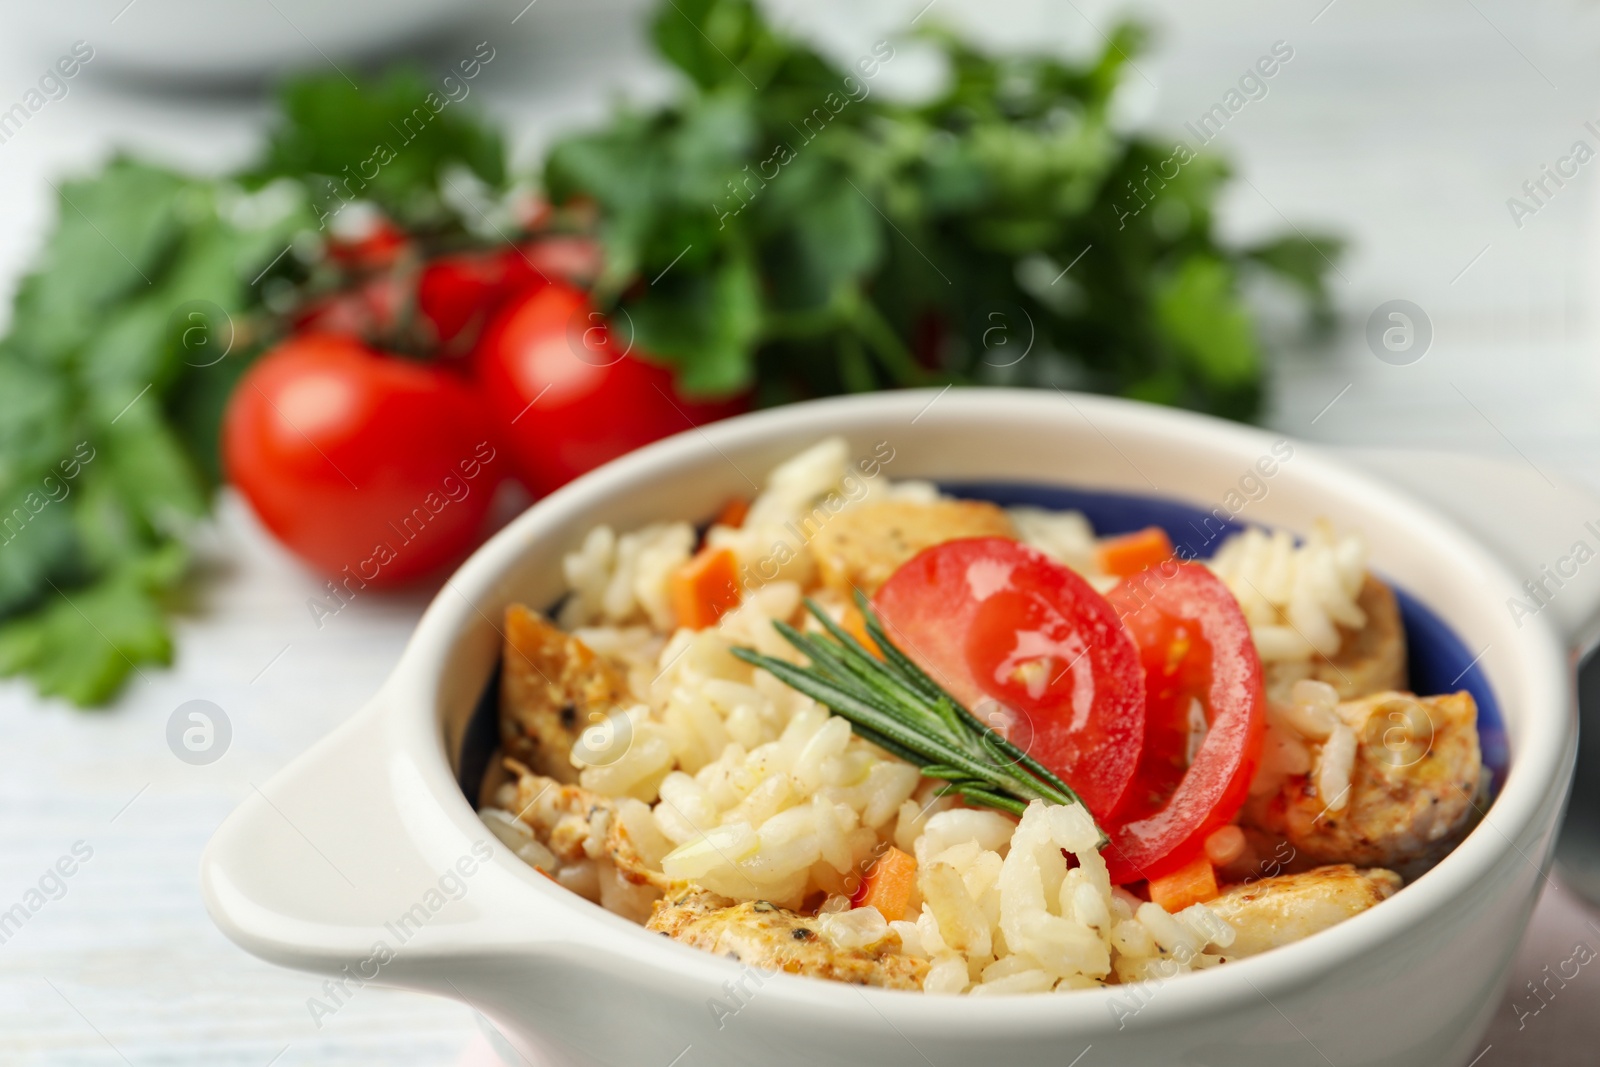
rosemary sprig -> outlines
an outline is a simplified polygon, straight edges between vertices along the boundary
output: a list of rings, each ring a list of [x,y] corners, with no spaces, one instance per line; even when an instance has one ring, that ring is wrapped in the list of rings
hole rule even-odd
[[[767,671],[791,687],[817,700],[851,723],[856,734],[920,768],[925,776],[945,781],[940,794],[956,793],[972,804],[1021,815],[1032,799],[1058,804],[1083,804],[1069,785],[962,706],[891,641],[865,597],[857,593],[857,603],[865,620],[868,635],[883,655],[880,660],[808,598],[804,603],[826,632],[808,635],[779,620],[773,623],[787,641],[808,658],[808,666],[800,666],[741,647],[732,648],[733,655]],[[1108,842],[1102,830],[1101,847]]]

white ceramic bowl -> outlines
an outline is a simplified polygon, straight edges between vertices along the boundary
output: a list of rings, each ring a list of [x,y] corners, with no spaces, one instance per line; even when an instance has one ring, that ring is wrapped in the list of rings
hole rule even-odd
[[[247,801],[220,828],[202,860],[203,895],[217,924],[242,947],[269,960],[334,976],[308,1010],[325,1018],[369,981],[459,997],[481,1010],[534,1062],[556,1065],[941,1064],[1067,1065],[1092,1045],[1084,1064],[1464,1065],[1503,991],[1507,968],[1543,882],[1573,762],[1575,731],[1569,667],[1557,636],[1538,618],[1516,625],[1503,606],[1517,587],[1490,554],[1433,512],[1299,444],[1239,519],[1303,531],[1324,514],[1368,536],[1374,568],[1395,578],[1475,648],[1507,722],[1511,768],[1484,822],[1441,864],[1380,906],[1299,944],[1157,985],[1009,998],[949,998],[861,988],[781,975],[756,981],[736,964],[658,937],[563,890],[491,841],[452,773],[465,725],[494,667],[501,641],[496,622],[509,601],[548,605],[560,595],[559,559],[597,522],[625,528],[660,519],[704,519],[731,495],[748,495],[770,466],[827,434],[843,434],[863,455],[882,440],[895,450],[888,476],[1043,483],[1151,494],[1216,508],[1278,438],[1204,417],[1102,398],[990,389],[855,396],[763,412],[677,436],[604,467],[537,504],[475,554],[430,605],[396,671],[370,704]]]

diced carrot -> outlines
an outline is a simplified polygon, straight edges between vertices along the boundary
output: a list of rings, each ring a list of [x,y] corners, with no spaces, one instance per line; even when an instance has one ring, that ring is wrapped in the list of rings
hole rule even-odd
[[[1106,539],[1099,544],[1097,554],[1100,567],[1105,573],[1119,577],[1129,577],[1172,558],[1174,550],[1166,532],[1158,526],[1152,526],[1135,532]]]
[[[852,907],[874,906],[889,921],[906,919],[915,888],[917,864],[913,857],[891,846],[875,863],[852,898]]]
[[[861,643],[868,652],[880,659],[884,658],[882,653],[867,631],[865,618],[859,609],[853,604],[847,604],[840,619],[842,628]]]
[[[750,507],[750,502],[743,498],[736,497],[728,500],[712,524],[733,528],[738,528],[742,526],[748,514]]]
[[[1196,903],[1204,903],[1216,897],[1219,891],[1214,869],[1210,861],[1203,855],[1188,864],[1165,876],[1151,879],[1149,883],[1150,900],[1169,912],[1175,914]]]
[[[668,581],[671,602],[679,625],[697,630],[712,626],[726,612],[740,603],[741,595],[737,579],[737,560],[732,550],[726,547],[714,548],[707,546],[673,572]]]

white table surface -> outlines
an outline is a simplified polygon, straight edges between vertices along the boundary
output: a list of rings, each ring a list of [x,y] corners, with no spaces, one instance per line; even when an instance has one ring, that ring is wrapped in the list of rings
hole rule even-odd
[[[1289,434],[1337,443],[1440,448],[1505,458],[1539,474],[1600,486],[1600,443],[1587,244],[1600,176],[1587,170],[1518,230],[1504,202],[1582,134],[1582,122],[1600,115],[1600,70],[1591,62],[1600,9],[1571,1],[1532,8],[1498,0],[1430,0],[1409,4],[1225,2],[1165,5],[1162,53],[1141,63],[1128,107],[1174,127],[1204,110],[1274,41],[1290,41],[1296,57],[1219,138],[1247,176],[1227,194],[1227,228],[1243,236],[1283,227],[1283,218],[1343,230],[1357,241],[1334,286],[1350,328],[1320,351],[1292,351],[1276,366],[1269,422]],[[173,669],[143,671],[112,710],[87,714],[34,698],[24,685],[0,682],[0,911],[18,899],[77,840],[94,855],[0,952],[0,1064],[473,1064],[493,1061],[468,1009],[450,1002],[368,987],[319,1030],[305,1008],[318,982],[256,961],[227,942],[204,917],[194,880],[197,857],[212,829],[241,798],[356,707],[391,667],[427,597],[363,598],[318,630],[304,604],[319,585],[266,540],[236,502],[226,502],[206,538]],[[0,295],[7,294],[51,217],[50,179],[129,146],[195,167],[222,168],[248,155],[266,112],[251,96],[143,91],[90,75],[0,147]],[[611,93],[658,94],[669,81],[646,60],[630,4],[543,0],[513,26],[506,14],[461,41],[491,40],[498,56],[474,91],[511,130],[518,157],[530,159],[555,131],[600,115]],[[1600,920],[1552,883],[1515,965],[1512,995],[1494,1020],[1480,1064],[1591,1064],[1600,1041],[1599,981],[1588,967],[1537,1015],[1519,1020],[1511,999],[1544,967],[1568,958],[1578,942],[1600,949]],[[1107,21],[1103,4],[940,2],[934,13],[997,40],[1084,46]],[[849,54],[916,14],[926,0],[865,5],[784,3],[785,19]],[[1377,304],[1399,297],[1421,304],[1435,325],[1433,348],[1418,364],[1390,367],[1368,352],[1360,327]],[[194,768],[174,759],[163,740],[167,716],[186,699],[213,700],[233,722],[233,746],[217,764]],[[59,49],[31,52],[0,34],[0,101],[18,97]],[[63,26],[62,43],[111,35],[115,3],[80,30]],[[456,59],[453,43],[440,45],[434,61]]]

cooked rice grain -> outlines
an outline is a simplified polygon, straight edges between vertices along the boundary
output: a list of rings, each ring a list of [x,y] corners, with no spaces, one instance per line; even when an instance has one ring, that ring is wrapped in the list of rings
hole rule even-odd
[[[799,656],[772,627],[772,620],[799,621],[802,593],[814,590],[816,571],[808,541],[833,515],[872,499],[937,500],[935,486],[867,477],[853,466],[844,440],[830,438],[774,469],[740,528],[712,527],[707,541],[734,549],[745,578],[741,605],[704,631],[677,630],[666,594],[667,576],[694,550],[694,531],[685,523],[655,524],[621,536],[599,526],[562,563],[570,592],[559,619],[593,649],[624,663],[634,704],[586,730],[572,754],[581,787],[617,801],[586,819],[549,797],[525,797],[508,785],[501,803],[520,814],[485,809],[484,820],[509,847],[568,887],[634,918],[659,891],[620,877],[605,849],[606,819],[617,819],[654,879],[684,880],[737,901],[765,900],[795,910],[821,901],[816,928],[841,949],[882,947],[930,961],[924,991],[981,995],[1072,990],[1206,966],[1206,950],[1230,941],[1232,929],[1199,905],[1176,917],[1111,886],[1093,822],[1082,807],[1031,804],[1019,822],[998,812],[961,808],[911,766],[860,739],[848,722],[730,654],[738,644],[793,661]],[[1022,538],[1095,579],[1093,534],[1083,515],[1021,508],[1009,512]],[[907,917],[890,922],[874,907],[850,909],[849,896],[891,843],[917,858],[917,877]],[[1237,574],[1258,575],[1261,546],[1253,541],[1232,551]],[[528,828],[552,835],[540,845]]]

